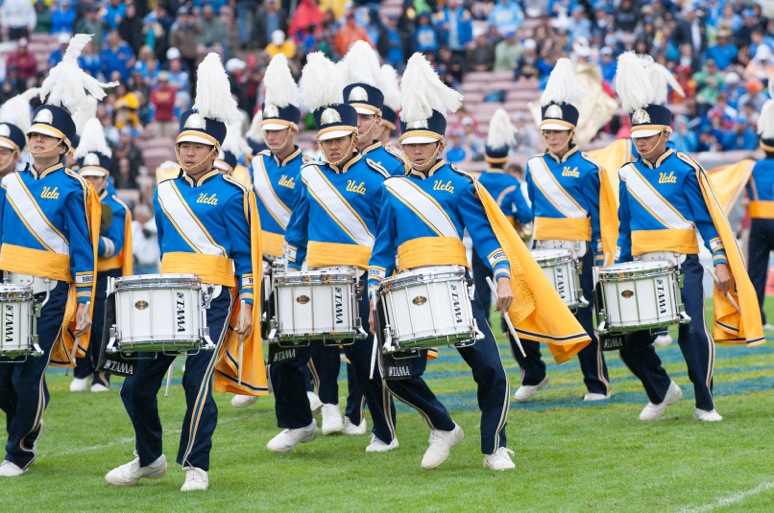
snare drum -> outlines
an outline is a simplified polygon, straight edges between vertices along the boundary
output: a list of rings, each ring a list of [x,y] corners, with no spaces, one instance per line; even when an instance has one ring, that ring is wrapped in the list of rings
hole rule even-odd
[[[567,249],[535,249],[531,251],[533,257],[543,270],[554,288],[568,307],[573,311],[580,307],[588,307],[588,302],[583,295],[579,280],[578,263],[572,250]]]
[[[0,357],[14,358],[30,356],[39,356],[43,354],[37,343],[36,309],[33,300],[33,289],[29,286],[10,284],[0,284],[0,322],[2,322],[2,334],[0,338]]]
[[[356,269],[339,267],[308,271],[291,272],[275,267],[272,281],[275,312],[268,341],[278,343],[314,340],[330,341],[336,343],[353,343],[355,338],[365,338],[365,333],[362,329],[357,307],[356,290],[357,279]]]
[[[115,294],[116,323],[111,330],[111,341],[106,352],[134,353],[141,352],[181,353],[215,348],[209,338],[206,317],[206,304],[201,280],[197,275],[181,274],[153,274],[117,278],[108,280],[108,294]]]
[[[598,322],[598,331],[603,334],[627,333],[647,329],[661,328],[678,323],[688,323],[690,319],[685,312],[681,301],[679,272],[673,262],[655,260],[623,263],[599,269],[598,278],[602,302],[599,307]]]
[[[382,351],[386,354],[415,349],[425,349],[442,345],[467,346],[484,337],[478,330],[473,314],[467,282],[465,269],[459,266],[436,266],[407,271],[385,279],[379,291],[385,318],[385,340]]]

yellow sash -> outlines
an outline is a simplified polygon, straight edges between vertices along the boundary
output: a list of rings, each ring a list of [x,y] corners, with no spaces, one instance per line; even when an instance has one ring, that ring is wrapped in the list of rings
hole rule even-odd
[[[750,159],[744,159],[738,163],[730,165],[726,165],[715,168],[707,172],[707,179],[723,211],[727,216],[732,210],[745,188],[751,176],[755,161]]]
[[[399,271],[425,266],[452,265],[459,265],[469,268],[466,250],[463,243],[459,239],[451,237],[423,237],[405,242],[398,247],[397,267]]]

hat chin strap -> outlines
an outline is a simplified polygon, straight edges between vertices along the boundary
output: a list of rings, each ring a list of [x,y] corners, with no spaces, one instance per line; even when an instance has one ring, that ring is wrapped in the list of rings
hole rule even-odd
[[[350,145],[342,158],[335,162],[327,161],[330,165],[338,168],[339,166],[355,148],[358,140],[356,134],[353,134],[352,139]],[[328,158],[326,154],[326,161]]]
[[[662,131],[659,136],[659,138],[655,145],[649,151],[645,152],[640,152],[640,154],[643,158],[648,159],[649,159],[651,155],[653,155],[660,146],[662,142],[664,135],[668,133],[666,131]]]
[[[358,140],[368,142],[367,138],[366,138],[369,133],[376,127],[378,126],[382,126],[381,122],[382,118],[378,116],[376,118],[369,129],[361,136],[358,133]],[[375,140],[378,137],[374,137]]]
[[[16,163],[16,159],[19,155],[19,151],[14,148],[8,158],[5,162],[0,162],[0,175],[4,175],[9,173],[13,171]]]
[[[30,148],[28,151],[34,157],[45,157],[47,156],[59,147],[59,145],[64,143],[64,138],[56,139],[56,142],[49,148],[43,150],[39,150],[35,151]]]
[[[441,145],[438,141],[436,144],[436,148],[428,162],[420,166],[420,165],[415,164],[404,150],[404,154],[409,162],[412,168],[419,172],[423,172],[431,168],[436,163],[438,155],[440,150]]]
[[[569,147],[572,140],[573,140],[575,129],[569,130],[569,135],[565,143],[557,150],[553,150],[549,144],[545,136],[542,131],[540,135],[543,142],[551,153],[557,154],[560,152],[566,151]]]
[[[280,145],[275,145],[273,146],[267,142],[265,136],[264,139],[266,141],[267,146],[271,152],[275,154],[280,150],[285,147],[290,137],[292,131],[289,127],[286,134],[286,136]]]
[[[218,150],[217,146],[213,146],[212,148],[204,158],[203,160],[193,166],[187,167],[183,164],[181,156],[179,152],[179,145],[175,145],[175,152],[177,161],[182,170],[187,174],[196,171],[206,162],[213,156],[213,154],[217,157]]]

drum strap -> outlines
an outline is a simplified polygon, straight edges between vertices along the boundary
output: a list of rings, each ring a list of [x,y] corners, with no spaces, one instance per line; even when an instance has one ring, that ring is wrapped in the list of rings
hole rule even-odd
[[[536,186],[558,211],[559,210],[565,218],[587,218],[589,214],[576,201],[559,183],[556,179],[543,158],[538,158],[530,161],[529,170]]]
[[[216,244],[204,227],[203,223],[197,218],[172,181],[161,182],[157,189],[158,198],[164,214],[173,222],[180,234],[197,253],[201,253],[206,255],[223,256],[227,254],[224,248]]]
[[[260,167],[254,174],[254,186],[256,193],[270,214],[283,229],[286,229],[291,215],[291,209],[282,202],[276,194],[272,185],[265,167],[263,158],[260,154],[256,160],[260,162]]]
[[[405,178],[391,179],[385,182],[386,189],[405,205],[409,208],[439,236],[459,239],[460,236],[454,224],[442,207],[437,202],[437,201],[409,180]]]
[[[33,236],[48,250],[63,255],[69,255],[69,244],[65,237],[60,233],[46,217],[42,210],[37,204],[32,195],[24,184],[19,173],[13,173],[4,182],[7,192],[7,197],[16,212],[22,219],[27,228],[31,231]]]

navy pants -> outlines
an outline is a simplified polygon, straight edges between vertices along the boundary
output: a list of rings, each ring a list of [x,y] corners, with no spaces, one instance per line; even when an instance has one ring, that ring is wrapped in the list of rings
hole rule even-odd
[[[0,362],[0,408],[5,412],[8,436],[5,459],[12,462],[24,470],[35,460],[34,443],[40,433],[41,419],[49,400],[49,395],[45,378],[45,372],[50,360],[52,347],[60,333],[70,286],[64,282],[53,282],[48,303],[43,307],[37,326],[40,347],[45,353],[39,357],[28,357],[25,362],[16,363]],[[34,297],[38,302],[43,300],[44,294],[39,294]]]
[[[98,272],[94,301],[92,320],[91,341],[86,357],[77,359],[74,374],[75,378],[83,379],[93,375],[92,383],[99,383],[109,387],[109,374],[104,372],[95,373],[99,358],[104,328],[105,305],[107,296],[108,277],[117,278],[122,276],[121,268],[112,270]]]
[[[491,300],[492,296],[490,288],[486,280],[486,277],[493,278],[493,271],[478,255],[475,249],[472,252],[472,271],[474,283],[474,299],[480,303],[485,313],[487,320],[489,320],[489,316],[491,309]]]
[[[338,404],[338,379],[341,361],[339,348],[335,347],[320,345],[311,358],[309,367],[318,390],[318,394],[323,404]],[[347,364],[348,394],[346,403],[345,414],[353,424],[359,425],[363,420],[366,401],[357,381],[351,364]]]
[[[588,251],[583,258],[580,279],[580,283],[584,296],[589,302],[588,307],[578,309],[574,315],[591,339],[591,343],[577,354],[583,376],[583,380],[588,392],[607,395],[610,389],[607,366],[593,327],[593,278],[592,274],[593,260],[593,252]],[[546,377],[546,367],[541,358],[540,348],[538,342],[520,340],[527,357],[521,355],[515,341],[509,336],[513,354],[522,371],[522,385],[536,386]]]
[[[766,316],[763,310],[763,304],[765,297],[765,293],[768,271],[769,256],[771,251],[774,250],[774,219],[760,219],[756,218],[751,220],[749,239],[748,273],[756,292],[761,310],[762,323],[767,324]]]
[[[186,400],[186,408],[178,450],[177,461],[183,467],[196,467],[208,471],[212,438],[217,422],[218,410],[212,395],[212,376],[218,353],[218,349],[214,351],[201,351],[186,357],[183,384]],[[121,397],[134,428],[136,447],[141,466],[149,465],[162,455],[162,428],[158,410],[157,395],[166,372],[175,359],[174,355],[159,354],[154,358],[155,353],[146,353],[144,358],[139,360],[135,375],[125,380],[121,392]],[[207,323],[212,340],[219,348],[225,338],[232,307],[231,291],[224,287],[221,294],[212,300],[210,308],[207,312]]]
[[[365,340],[356,340],[353,344],[344,346],[345,355],[351,363],[352,376],[365,397],[373,422],[372,433],[385,443],[390,443],[395,438],[395,408],[394,403],[380,376],[377,367],[371,380],[370,369],[373,347],[373,335],[369,334]],[[303,368],[307,363],[311,352],[318,350],[321,344],[311,346],[310,354],[299,357],[289,362],[283,362],[271,365],[272,384],[275,396],[275,409],[277,416],[278,428],[295,429],[309,425],[312,421],[312,415],[306,392],[306,385]],[[363,294],[357,304],[364,330],[369,331],[368,317],[370,308],[367,295]],[[321,388],[320,398],[324,403],[338,404],[338,398],[325,397]],[[328,351],[329,367],[332,362],[333,351]],[[325,367],[324,363],[317,369],[318,373]],[[338,351],[335,351],[337,361],[339,362]],[[321,354],[330,348],[324,348]]]
[[[471,346],[457,349],[460,354],[471,369],[478,388],[477,393],[478,406],[482,414],[480,423],[481,439],[481,450],[483,454],[491,454],[501,447],[506,447],[505,429],[509,404],[509,382],[501,361],[494,335],[486,319],[485,313],[479,302],[474,299],[472,303],[473,313],[479,329],[486,336]],[[422,351],[422,355],[411,363],[416,376],[406,379],[391,379],[385,381],[390,391],[399,399],[417,410],[424,418],[431,429],[449,431],[455,427],[448,411],[434,394],[421,375],[426,365],[426,351]]]
[[[688,255],[682,266],[685,274],[683,286],[681,290],[682,299],[686,312],[692,318],[689,324],[680,324],[678,342],[688,368],[688,375],[694,386],[696,407],[708,411],[714,409],[712,386],[714,359],[714,343],[706,328],[704,313],[704,295],[702,281],[704,270],[697,255]],[[624,339],[624,344],[620,352],[621,358],[637,378],[642,382],[650,402],[657,404],[663,402],[671,380],[662,366],[661,361],[652,344],[652,335],[645,330],[626,335]]]

